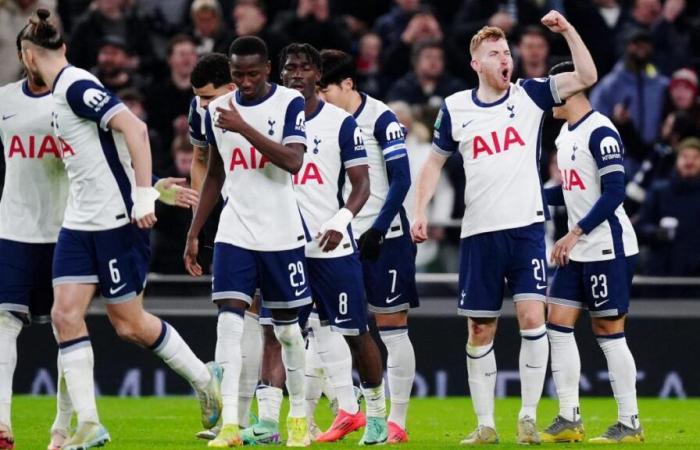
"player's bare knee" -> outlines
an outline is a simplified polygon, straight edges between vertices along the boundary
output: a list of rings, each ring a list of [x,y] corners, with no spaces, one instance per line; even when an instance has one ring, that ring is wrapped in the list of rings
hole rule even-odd
[[[488,344],[492,342],[495,336],[497,322],[496,319],[473,318],[469,318],[468,325],[468,342],[472,345],[479,346]]]
[[[80,326],[83,320],[82,314],[76,309],[65,303],[55,303],[51,311],[51,318],[52,322],[58,331],[61,333],[74,329]]]
[[[571,307],[554,304],[549,304],[547,308],[547,323],[551,323],[551,324],[573,328],[577,320],[579,314],[579,310]]]
[[[624,332],[624,316],[615,316],[617,317],[612,317],[592,318],[592,327],[593,333],[597,336],[602,336],[615,334]]]
[[[518,321],[520,329],[531,329],[541,327],[545,323],[544,303],[539,305],[530,305],[530,307],[518,309],[517,314]]]

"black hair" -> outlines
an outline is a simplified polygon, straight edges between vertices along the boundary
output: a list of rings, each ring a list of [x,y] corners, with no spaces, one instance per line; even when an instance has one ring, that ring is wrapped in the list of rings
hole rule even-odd
[[[414,44],[411,50],[411,61],[414,65],[417,62],[420,55],[424,50],[433,48],[437,49],[444,50],[443,46],[440,40],[434,39],[424,39],[419,41]]]
[[[306,55],[310,63],[316,66],[320,72],[322,67],[321,56],[317,49],[307,43],[292,43],[282,49],[279,56],[279,67],[283,67],[289,55]]]
[[[169,58],[172,54],[176,46],[182,43],[187,42],[191,43],[192,45],[196,47],[197,43],[195,39],[189,35],[182,33],[174,35],[168,42],[167,51],[167,55]]]
[[[268,61],[269,57],[267,46],[263,40],[255,36],[242,36],[233,41],[230,46],[228,56],[230,57],[233,55],[240,56],[259,55],[264,61]]]
[[[142,94],[135,88],[127,88],[120,90],[117,95],[121,101],[125,102],[136,102],[144,104],[144,98]]]
[[[331,84],[340,84],[344,79],[349,78],[355,81],[356,77],[356,68],[354,60],[351,55],[340,50],[328,49],[321,52],[321,59],[322,65],[321,70],[322,74],[319,86],[324,88]]]
[[[557,64],[550,69],[548,75],[552,76],[560,73],[571,72],[575,71],[575,67],[572,61],[565,61]]]
[[[545,31],[541,26],[537,25],[529,25],[523,29],[520,35],[519,42],[522,42],[522,40],[525,36],[530,35],[538,36],[545,40],[549,44],[549,39]]]
[[[60,49],[64,44],[64,40],[57,27],[48,20],[51,14],[47,9],[38,9],[35,14],[29,19],[29,23],[21,30],[17,38],[17,44],[18,50],[21,50],[21,41],[25,40],[45,49],[54,50]]]
[[[190,77],[191,83],[194,88],[201,88],[211,83],[216,88],[232,82],[230,72],[229,60],[223,53],[209,53],[199,59],[192,72]]]

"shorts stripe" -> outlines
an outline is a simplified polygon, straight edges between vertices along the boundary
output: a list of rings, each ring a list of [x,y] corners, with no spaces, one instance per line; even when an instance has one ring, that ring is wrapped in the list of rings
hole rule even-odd
[[[219,292],[212,292],[212,301],[228,299],[233,299],[240,300],[244,301],[250,305],[253,300],[251,296],[242,292],[238,291],[223,291]]]
[[[529,300],[534,300],[544,302],[546,302],[546,296],[542,294],[538,293],[518,293],[520,294],[516,294],[512,297],[514,302]]]
[[[475,310],[471,310],[458,308],[458,315],[470,317],[483,318],[496,318],[500,316],[501,311]]]
[[[571,300],[553,297],[547,297],[547,303],[555,304],[563,306],[566,306],[579,309],[583,309],[583,302]]]
[[[333,325],[330,325],[331,331],[339,333],[345,336],[359,336],[361,333],[359,329],[343,328],[337,327]]]
[[[113,298],[107,298],[105,297],[104,299],[107,304],[116,304],[125,303],[132,300],[133,299],[139,295],[135,291],[131,291],[121,296]]]
[[[589,309],[589,313],[591,317],[614,317],[620,315],[618,309],[606,309],[608,310],[594,311],[590,311]]]
[[[67,276],[55,278],[52,281],[53,286],[64,284],[98,284],[99,282],[98,275],[85,275],[83,276]]]
[[[391,307],[378,307],[368,303],[368,309],[369,311],[381,314],[388,314],[408,310],[412,307],[409,303],[404,303]]]
[[[288,309],[295,308],[309,304],[313,301],[310,295],[307,297],[291,301],[274,302],[266,301],[263,297],[263,306],[270,309]]]
[[[29,307],[26,305],[10,303],[0,303],[0,311],[9,311],[21,313],[25,314],[29,313]]]

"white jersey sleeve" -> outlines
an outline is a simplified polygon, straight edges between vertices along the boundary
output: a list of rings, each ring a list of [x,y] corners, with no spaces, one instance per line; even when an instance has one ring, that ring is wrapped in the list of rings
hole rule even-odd
[[[63,218],[68,192],[68,181],[62,160],[63,147],[61,143],[53,134],[52,121],[53,101],[50,92],[38,96],[29,91],[26,79],[0,87],[0,140],[4,149],[5,168],[5,180],[0,203],[0,238],[27,243],[51,243],[56,242]]]
[[[273,164],[246,139],[241,134],[224,130],[213,125],[212,116],[216,114],[217,107],[228,108],[229,100],[233,103],[247,123],[269,139],[281,144],[299,143],[306,146],[304,99],[298,92],[272,83],[269,93],[265,97],[254,102],[244,102],[238,90],[220,97],[210,103],[204,119],[208,143],[217,147],[223,162],[226,178],[222,193],[226,201],[220,219],[215,242],[223,242],[256,251],[278,251],[298,248],[305,245],[310,237],[304,226],[294,190],[291,174]]]
[[[323,223],[333,217],[343,204],[342,191],[343,185],[350,182],[346,178],[346,169],[367,164],[367,157],[363,140],[354,118],[346,112],[330,104],[321,102],[318,111],[306,118],[307,150],[302,168],[299,173],[293,176],[297,196],[304,220],[312,237],[317,236]],[[332,258],[352,254],[356,247],[348,230],[344,230],[342,240],[336,249],[330,252],[323,252],[315,238],[306,245],[306,256],[316,258]]]
[[[54,109],[54,132],[69,150],[62,154],[70,183],[69,195],[63,226],[70,229],[93,231],[113,229],[129,223],[132,204],[132,194],[135,184],[131,159],[122,134],[108,129],[110,119],[126,108],[116,96],[104,87],[96,77],[84,70],[67,65],[58,75],[53,87]]]
[[[617,172],[624,172],[624,147],[617,131],[609,119],[596,111],[592,111],[574,125],[565,124],[556,140],[558,165],[562,175],[562,188],[568,216],[568,223],[570,230],[588,215],[602,195],[602,177]],[[638,245],[634,230],[623,206],[619,205],[611,215],[587,234],[582,235],[572,250],[570,258],[575,261],[586,262],[614,259],[618,255],[630,256],[638,253]]]
[[[478,99],[476,90],[461,91],[446,98],[435,121],[433,144],[434,151],[448,157],[457,151],[461,154],[466,178],[465,201],[466,208],[462,224],[461,238],[481,233],[521,227],[544,221],[548,214],[545,207],[539,172],[541,130],[544,111],[549,109],[560,101],[553,79],[527,79],[510,85],[508,92],[500,99],[491,103],[485,103]]]

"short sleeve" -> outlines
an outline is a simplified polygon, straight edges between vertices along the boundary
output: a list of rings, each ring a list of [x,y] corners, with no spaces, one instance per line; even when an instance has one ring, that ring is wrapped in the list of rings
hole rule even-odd
[[[375,123],[374,136],[382,149],[382,153],[385,161],[389,161],[406,156],[407,156],[404,131],[393,111],[387,110],[379,116]]]
[[[194,97],[191,102],[188,116],[189,136],[190,143],[195,146],[205,148],[208,146],[206,132],[204,128],[203,111],[200,107],[196,97]]]
[[[210,111],[207,108],[204,118],[204,125],[206,141],[212,145],[216,145],[216,139],[214,133]]]
[[[599,170],[599,174],[601,177],[609,173],[618,171],[624,172],[623,160],[624,158],[624,148],[619,134],[613,129],[607,126],[602,126],[595,129],[591,134],[589,141],[589,147],[590,151],[594,157]]]
[[[444,102],[439,111],[434,124],[433,141],[433,150],[444,156],[451,156],[458,148],[457,142],[452,138],[452,131],[451,118],[447,106]]]
[[[107,126],[111,118],[126,107],[116,96],[104,87],[94,81],[86,79],[74,81],[66,91],[66,99],[73,112],[80,117],[98,123],[102,129],[107,130]]]
[[[339,145],[341,152],[341,159],[345,168],[367,164],[367,155],[360,129],[358,128],[355,120],[352,116],[348,116],[342,123],[339,132]]]
[[[554,106],[562,103],[556,86],[555,78],[551,77],[546,78],[537,78],[527,79],[519,81],[520,84],[526,93],[541,110],[545,111],[550,109]]]
[[[305,123],[304,104],[304,100],[302,96],[297,96],[288,104],[284,120],[282,144],[285,145],[291,143],[298,143],[306,145]]]

